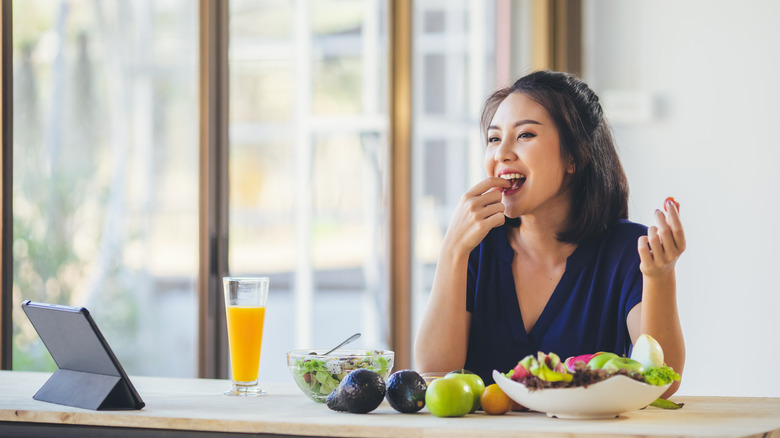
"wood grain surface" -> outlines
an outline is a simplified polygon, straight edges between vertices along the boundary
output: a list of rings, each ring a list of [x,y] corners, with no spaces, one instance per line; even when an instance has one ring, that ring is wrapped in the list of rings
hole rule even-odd
[[[706,397],[672,397],[674,401],[686,403],[681,410],[664,410],[652,407],[627,413],[611,420],[568,420],[552,418],[533,412],[515,412],[500,416],[491,416],[480,412],[457,418],[438,418],[428,413],[427,408],[416,414],[399,414],[385,402],[376,410],[368,414],[354,414],[335,412],[306,398],[293,383],[270,383],[262,385],[269,394],[254,398],[229,397],[222,394],[230,385],[226,380],[130,377],[147,406],[139,411],[93,411],[36,401],[31,398],[51,374],[45,373],[0,371],[0,422],[18,422],[203,431],[218,431],[290,435],[358,437],[367,436],[392,437],[499,437],[518,436],[541,437],[639,437],[662,436],[687,437],[780,437],[780,398]]]

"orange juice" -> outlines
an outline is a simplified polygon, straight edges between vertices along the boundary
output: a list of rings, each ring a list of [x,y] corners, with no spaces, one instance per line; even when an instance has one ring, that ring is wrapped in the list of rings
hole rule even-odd
[[[262,341],[265,312],[265,307],[229,306],[227,310],[227,321],[231,367],[234,381],[245,382],[257,381]]]

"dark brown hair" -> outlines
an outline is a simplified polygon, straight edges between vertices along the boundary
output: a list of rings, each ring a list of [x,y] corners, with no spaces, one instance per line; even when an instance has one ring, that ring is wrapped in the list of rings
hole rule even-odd
[[[559,131],[561,154],[564,161],[574,163],[575,170],[566,188],[571,193],[572,207],[567,227],[558,233],[558,239],[563,242],[578,243],[597,238],[621,219],[628,219],[628,186],[627,179],[615,148],[609,126],[604,116],[598,97],[583,81],[568,73],[549,71],[539,71],[520,78],[510,87],[500,89],[491,95],[484,104],[481,119],[481,127],[486,144],[488,128],[500,103],[512,93],[522,93],[546,109]],[[510,224],[519,225],[519,219],[514,219]]]

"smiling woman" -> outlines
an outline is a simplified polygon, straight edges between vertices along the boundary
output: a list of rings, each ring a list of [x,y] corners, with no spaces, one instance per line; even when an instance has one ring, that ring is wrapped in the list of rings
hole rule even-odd
[[[648,227],[627,221],[628,185],[597,96],[583,81],[565,72],[539,71],[518,79],[511,87],[501,89],[489,96],[483,109],[484,163],[487,177],[462,195],[445,236],[428,307],[414,347],[422,372],[467,368],[492,384],[492,370],[511,369],[522,357],[546,350],[567,357],[604,350],[625,356],[641,333],[651,334],[663,344],[668,364],[682,374],[684,347],[676,305],[675,264],[686,245],[677,207],[667,202],[668,213],[656,212],[656,226]],[[677,388],[674,383],[667,395]]]

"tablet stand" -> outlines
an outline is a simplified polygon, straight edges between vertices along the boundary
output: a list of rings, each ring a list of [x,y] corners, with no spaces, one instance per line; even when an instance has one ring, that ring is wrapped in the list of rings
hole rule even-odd
[[[93,410],[105,409],[110,410],[119,410],[123,409],[132,410],[137,408],[125,381],[120,376],[112,376],[62,369],[58,369],[39,390],[33,397],[36,400]]]

